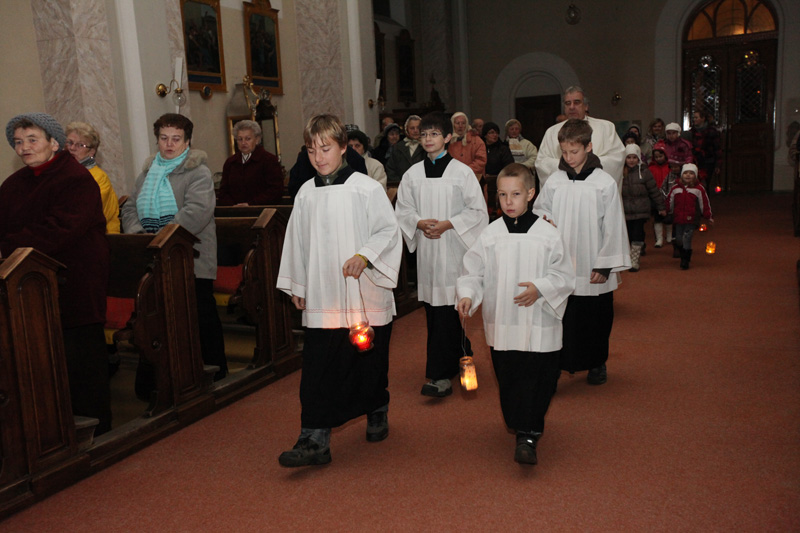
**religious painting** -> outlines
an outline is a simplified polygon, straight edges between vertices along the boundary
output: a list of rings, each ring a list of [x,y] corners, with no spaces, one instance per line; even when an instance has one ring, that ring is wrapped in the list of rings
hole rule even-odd
[[[220,8],[220,0],[181,0],[181,8],[188,80],[190,90],[201,90],[205,87],[222,91],[226,90]]]
[[[267,89],[273,95],[283,95],[281,71],[281,65],[278,22],[278,10],[272,9],[269,0],[257,0],[253,2],[244,2],[244,13],[245,45],[248,74],[256,87]]]
[[[415,79],[414,42],[411,38],[410,33],[404,29],[400,33],[396,39],[397,55],[398,95],[398,100],[408,105],[412,102],[416,102],[416,83]]]

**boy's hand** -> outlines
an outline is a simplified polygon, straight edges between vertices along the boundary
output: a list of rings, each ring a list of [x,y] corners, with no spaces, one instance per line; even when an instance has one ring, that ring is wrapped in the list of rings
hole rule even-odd
[[[599,272],[594,271],[591,273],[590,280],[590,284],[601,284],[606,282],[608,278],[605,276],[599,273]]]
[[[423,219],[417,222],[417,229],[421,230],[426,238],[440,238],[437,236],[432,236],[431,231],[436,225],[439,221],[436,219]]]
[[[443,233],[448,230],[453,229],[453,224],[448,220],[443,221],[438,221],[430,230],[430,238],[440,238]]]
[[[344,263],[343,268],[343,274],[345,278],[351,276],[357,279],[359,278],[362,272],[367,265],[365,261],[362,257],[358,255],[354,255]]]
[[[305,298],[304,298],[297,296],[292,296],[292,302],[298,310],[305,310],[306,306]]]
[[[470,298],[462,298],[457,305],[457,309],[459,313],[462,318],[467,318],[471,307],[472,302]]]
[[[533,283],[529,282],[518,283],[518,286],[527,288],[521,293],[514,297],[514,303],[520,306],[527,307],[533,305],[539,296],[538,290]]]
[[[557,226],[552,219],[550,219],[545,215],[544,214],[542,218],[549,223],[554,227],[557,228]]]

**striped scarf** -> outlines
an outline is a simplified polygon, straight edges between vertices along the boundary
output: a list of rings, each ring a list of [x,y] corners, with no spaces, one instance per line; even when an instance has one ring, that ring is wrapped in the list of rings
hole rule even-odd
[[[178,210],[173,190],[168,178],[169,174],[184,162],[189,152],[189,147],[182,154],[170,160],[163,159],[159,153],[155,158],[147,173],[138,196],[136,205],[140,221],[146,233],[156,233],[162,228],[171,222]]]

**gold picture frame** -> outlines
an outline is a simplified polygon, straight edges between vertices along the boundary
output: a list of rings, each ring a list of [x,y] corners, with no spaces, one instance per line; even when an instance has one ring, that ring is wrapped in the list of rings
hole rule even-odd
[[[184,40],[189,90],[202,90],[206,87],[220,91],[227,91],[226,84],[220,6],[219,0],[181,0],[182,27]]]
[[[284,94],[282,83],[278,16],[278,11],[272,8],[269,0],[256,0],[252,2],[243,2],[245,41],[247,72],[256,87],[267,89],[273,95],[280,95]]]

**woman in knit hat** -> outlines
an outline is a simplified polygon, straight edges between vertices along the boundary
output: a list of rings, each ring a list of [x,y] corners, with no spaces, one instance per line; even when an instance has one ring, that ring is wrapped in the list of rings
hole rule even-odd
[[[111,415],[107,349],[103,327],[106,311],[106,293],[109,270],[109,249],[106,237],[106,221],[102,211],[100,191],[90,173],[65,150],[66,137],[60,124],[52,116],[42,113],[28,113],[13,117],[6,125],[7,140],[25,165],[5,180],[0,188],[0,252],[4,258],[20,247],[33,247],[66,266],[65,281],[59,288],[59,306],[73,414],[99,419],[95,435],[111,430]]]

